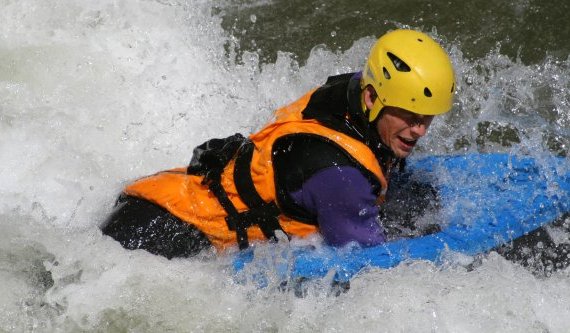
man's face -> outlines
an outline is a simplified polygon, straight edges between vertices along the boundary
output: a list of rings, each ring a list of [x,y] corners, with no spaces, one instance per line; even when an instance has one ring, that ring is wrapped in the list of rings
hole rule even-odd
[[[425,135],[434,117],[434,116],[419,115],[400,108],[392,107],[385,107],[382,111],[377,122],[377,130],[383,143],[393,151],[398,158],[405,158],[411,153],[419,138]]]

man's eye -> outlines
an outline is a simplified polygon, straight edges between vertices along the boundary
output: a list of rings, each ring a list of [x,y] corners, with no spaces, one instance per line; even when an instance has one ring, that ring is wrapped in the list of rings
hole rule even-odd
[[[421,121],[421,119],[420,119],[414,115],[407,115],[406,118],[407,121],[413,123],[417,123]]]

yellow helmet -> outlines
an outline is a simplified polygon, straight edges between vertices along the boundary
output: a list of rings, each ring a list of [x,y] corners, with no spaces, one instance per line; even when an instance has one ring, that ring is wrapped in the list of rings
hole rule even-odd
[[[367,62],[364,68],[361,84],[362,89],[370,85],[375,89],[378,96],[375,101],[369,115],[369,121],[373,121],[378,115],[383,107],[388,106],[398,107],[421,115],[436,115],[445,113],[451,110],[455,85],[454,74],[451,62],[447,54],[439,44],[426,34],[411,30],[402,30],[391,31],[380,38],[372,48]]]

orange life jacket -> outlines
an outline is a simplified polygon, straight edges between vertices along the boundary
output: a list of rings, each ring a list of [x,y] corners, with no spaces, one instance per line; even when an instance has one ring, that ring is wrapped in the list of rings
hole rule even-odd
[[[218,198],[203,180],[204,176],[187,174],[185,167],[161,172],[138,180],[125,188],[124,192],[128,195],[145,199],[162,207],[180,219],[195,226],[205,234],[216,248],[223,249],[236,244],[238,239],[235,232],[231,230],[226,220],[228,213]],[[251,135],[249,139],[253,145],[253,154],[250,161],[251,180],[259,196],[267,203],[279,203],[276,197],[276,185],[272,157],[273,142],[286,135],[297,134],[309,134],[319,136],[333,142],[353,158],[360,166],[371,174],[381,186],[383,194],[387,188],[387,181],[373,152],[362,142],[350,136],[324,126],[314,119],[303,119],[302,112],[309,102],[314,91],[311,91],[295,102],[276,111],[275,120],[256,133]],[[249,209],[238,193],[233,175],[236,162],[236,157],[226,165],[221,174],[220,183],[228,198],[238,212],[244,212]],[[289,235],[303,237],[314,233],[319,229],[315,221],[309,223],[294,219],[281,210],[278,219],[280,227]],[[247,226],[247,240],[262,240],[267,238],[258,225]]]

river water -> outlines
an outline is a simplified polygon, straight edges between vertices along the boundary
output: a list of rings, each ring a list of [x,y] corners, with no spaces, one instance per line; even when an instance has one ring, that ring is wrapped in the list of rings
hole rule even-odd
[[[98,228],[111,209],[117,194],[129,180],[164,169],[187,164],[192,148],[206,139],[254,131],[271,118],[271,111],[325,81],[327,75],[359,70],[374,39],[391,28],[412,27],[431,33],[449,51],[457,73],[457,94],[453,112],[434,120],[429,137],[418,148],[417,155],[496,151],[541,156],[552,154],[567,158],[570,141],[570,8],[567,0],[395,1],[312,1],[98,0],[0,0],[0,236],[0,332],[211,332],[215,331],[304,332],[364,331],[369,332],[568,332],[570,328],[570,270],[557,271],[548,278],[539,277],[491,252],[474,272],[457,265],[436,266],[426,262],[411,262],[389,270],[372,270],[353,279],[350,291],[334,297],[323,282],[310,285],[304,298],[297,297],[293,291],[280,291],[277,285],[259,289],[253,284],[243,284],[232,277],[229,257],[206,253],[198,258],[169,260],[140,251],[125,251],[118,243],[102,235]]]

